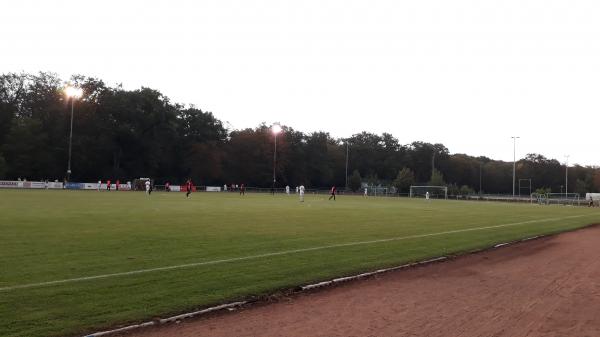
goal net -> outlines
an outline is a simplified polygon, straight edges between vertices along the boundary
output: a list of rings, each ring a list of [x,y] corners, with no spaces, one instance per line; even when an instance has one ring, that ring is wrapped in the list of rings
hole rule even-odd
[[[580,201],[580,197],[578,193],[546,193],[545,198],[546,204],[551,204],[572,205],[579,205]]]
[[[410,190],[409,197],[413,198],[414,197],[426,197],[427,193],[429,193],[429,197],[432,198],[443,199],[447,199],[448,194],[447,191],[448,190],[446,186],[410,186]]]
[[[369,186],[361,188],[363,192],[366,187],[367,191],[367,195],[370,196],[388,196],[389,194],[389,188],[380,186]]]
[[[543,205],[547,203],[546,200],[546,195],[544,192],[543,194],[537,193],[533,193],[530,195],[530,199],[531,203],[533,203],[535,202],[540,205]]]

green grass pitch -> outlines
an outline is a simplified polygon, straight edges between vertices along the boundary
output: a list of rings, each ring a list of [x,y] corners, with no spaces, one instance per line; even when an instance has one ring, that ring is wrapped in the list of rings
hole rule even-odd
[[[307,195],[305,203],[299,203],[297,196],[248,194],[244,198],[235,193],[196,193],[187,201],[183,193],[154,193],[150,198],[143,193],[127,192],[1,190],[0,198],[0,336],[72,336],[130,322],[138,322],[224,302],[255,296],[335,277],[490,246],[497,243],[544,233],[554,233],[600,222],[600,211],[586,207],[546,206],[523,204],[387,198],[338,197],[337,201],[328,201],[326,195]],[[118,273],[196,263],[196,265],[124,275]],[[34,284],[116,273],[112,276],[44,285]],[[510,226],[481,228],[516,223]],[[390,238],[394,240],[365,243]]]

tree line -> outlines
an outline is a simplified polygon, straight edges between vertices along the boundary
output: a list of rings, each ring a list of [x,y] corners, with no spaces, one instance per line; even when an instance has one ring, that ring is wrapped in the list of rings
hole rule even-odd
[[[271,187],[273,179],[274,136],[269,125],[261,124],[254,128],[230,130],[210,112],[176,103],[155,89],[124,90],[121,85],[109,86],[100,79],[78,75],[69,79],[68,83],[83,89],[83,96],[74,102],[71,181],[93,181],[109,179],[124,181],[139,177],[151,177],[158,183],[178,183],[190,178],[198,185],[244,184],[248,186]],[[319,188],[333,185],[358,189],[361,183],[394,187],[405,193],[411,184],[447,185],[457,193],[512,193],[512,163],[462,154],[451,154],[444,145],[417,141],[403,145],[391,134],[358,133],[348,138],[336,138],[324,131],[305,133],[288,126],[282,126],[283,131],[277,136],[277,163],[275,173],[278,186],[303,184],[308,187]],[[70,100],[64,95],[65,82],[55,74],[43,72],[37,74],[7,73],[0,76],[0,179],[61,180],[66,176],[70,125]],[[516,163],[517,179],[531,179],[532,187],[560,193],[565,184],[565,166],[555,159],[550,159],[538,154],[529,154]],[[569,166],[569,192],[583,193],[600,190],[600,171],[597,167]],[[529,188],[519,191],[524,194],[529,194]]]

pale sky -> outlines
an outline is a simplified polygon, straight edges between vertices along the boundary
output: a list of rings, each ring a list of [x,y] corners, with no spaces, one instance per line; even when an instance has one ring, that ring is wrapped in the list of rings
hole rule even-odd
[[[569,163],[600,165],[598,134],[600,81],[600,2],[591,0],[482,0],[366,1],[339,0],[185,1],[18,1],[0,0],[0,28],[1,34],[0,73],[54,71],[65,79],[77,73],[101,78],[111,86],[121,82],[126,90],[144,86],[158,89],[175,102],[195,105],[237,128],[254,127],[261,123],[280,122],[306,132],[324,130],[336,137],[345,137],[364,130],[375,133],[390,132],[404,144],[417,140],[443,143],[453,152],[513,161],[512,135],[518,135],[517,158],[533,151],[563,161],[569,153]]]

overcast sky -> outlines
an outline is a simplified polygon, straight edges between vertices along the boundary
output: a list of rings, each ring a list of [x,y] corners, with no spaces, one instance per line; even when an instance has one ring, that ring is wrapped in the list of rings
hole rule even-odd
[[[361,131],[393,133],[403,144],[418,140],[443,143],[453,152],[513,161],[512,135],[518,135],[517,158],[533,151],[562,161],[570,154],[569,163],[600,165],[599,149],[600,47],[600,1],[504,0],[495,1],[467,0],[381,1],[321,0],[285,1],[281,0],[151,1],[7,1],[0,2],[0,28],[1,34],[0,73],[52,71],[66,79],[75,73],[98,77],[113,85],[121,82],[127,90],[146,86],[159,90],[176,102],[190,104],[211,112],[234,128],[256,127],[260,122],[278,122],[306,132],[323,130],[341,138]]]

